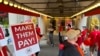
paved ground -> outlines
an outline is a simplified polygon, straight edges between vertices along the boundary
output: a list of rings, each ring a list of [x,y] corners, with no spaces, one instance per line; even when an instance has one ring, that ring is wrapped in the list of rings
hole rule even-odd
[[[58,48],[58,37],[56,36],[54,36],[55,47],[51,47],[50,45],[44,45],[40,46],[41,51],[40,52],[39,56],[58,56],[59,49]],[[11,45],[8,47],[12,48],[10,49],[12,53],[15,52],[11,50],[13,50],[13,47]],[[89,48],[87,48],[88,53],[84,56],[90,56],[89,53]],[[98,56],[96,54],[96,51],[94,55],[94,56]]]
[[[58,40],[57,36],[54,36],[54,38],[55,46],[53,47],[48,44],[49,45],[40,46],[41,51],[40,52],[39,56],[58,56]]]
[[[58,48],[56,47],[44,46],[41,47],[41,51],[39,55],[40,56],[57,56],[58,54]]]
[[[58,44],[58,40],[57,36],[55,37],[54,38],[56,46],[54,47],[52,47],[48,45],[41,46],[41,50],[39,56],[58,56],[58,51],[59,53],[58,49],[58,45],[56,44]],[[87,48],[88,53],[84,55],[86,56],[90,56],[89,53],[89,48]],[[96,54],[96,51],[94,55],[94,56],[98,56]]]

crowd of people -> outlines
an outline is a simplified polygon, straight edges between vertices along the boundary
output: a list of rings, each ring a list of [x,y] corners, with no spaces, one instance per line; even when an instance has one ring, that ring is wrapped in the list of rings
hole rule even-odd
[[[99,28],[100,27],[96,26],[91,30],[93,31],[89,31],[86,26],[83,26],[83,29],[81,30],[77,28],[71,28],[71,26],[69,23],[67,26],[66,32],[64,37],[67,38],[64,40],[60,39],[63,37],[59,36],[60,41],[58,42],[60,43],[59,46],[59,55],[57,56],[86,56],[84,55],[88,52],[87,51],[85,46],[89,46],[89,47],[90,53],[89,51],[90,55],[91,56],[95,56],[94,53],[94,51],[97,51],[97,56],[100,56],[100,33]]]
[[[90,53],[89,51],[90,55],[91,56],[96,56],[94,54],[95,50],[97,52],[97,56],[100,56],[100,33],[99,26],[97,26],[95,25],[93,29],[91,31],[85,26],[82,27],[82,30],[81,30],[77,28],[72,28],[72,27],[69,23],[66,27],[65,31],[64,29],[65,33],[66,34],[62,35],[63,28],[60,24],[58,28],[58,33],[59,47],[59,52],[58,56],[85,56],[85,55],[87,52],[86,46],[90,47],[89,48]],[[50,27],[49,30],[49,39],[52,46],[54,46],[53,33],[54,31],[52,27]]]
[[[89,29],[85,26],[83,26],[82,30],[81,30],[77,28],[72,28],[72,27],[69,23],[66,27],[64,36],[62,33],[63,29],[62,26],[59,26],[58,29],[58,35],[59,39],[58,37],[59,43],[59,52],[58,56],[85,56],[86,51],[87,53],[85,46],[89,46],[89,47],[90,53],[89,51],[90,55],[91,56],[95,56],[94,53],[94,51],[97,51],[97,56],[100,56],[100,33],[99,26],[95,26],[92,30],[93,31],[89,31]],[[48,27],[49,34],[49,38],[50,44],[53,48],[55,44],[54,45],[54,41],[53,36],[54,30],[52,26],[54,25],[50,25],[49,29]],[[7,56],[7,54],[8,52],[10,56],[12,56],[12,54],[9,50],[7,46],[1,47],[0,45],[0,56]],[[36,26],[36,31],[38,38],[38,42],[39,42],[42,36],[40,27],[37,25]],[[37,51],[36,56],[38,56],[39,52],[38,53]],[[7,36],[10,34],[5,34],[5,36]],[[9,32],[7,31],[9,30],[5,29],[6,32]],[[3,55],[1,54],[4,53]]]

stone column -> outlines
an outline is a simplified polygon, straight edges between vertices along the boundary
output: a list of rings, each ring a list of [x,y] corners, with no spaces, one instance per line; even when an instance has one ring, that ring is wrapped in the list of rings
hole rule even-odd
[[[87,26],[87,18],[89,17],[86,16],[84,16],[80,19],[78,28],[81,30],[83,29],[82,26]]]
[[[38,26],[39,26],[41,30],[41,34],[46,34],[45,31],[45,25],[42,17],[38,17]],[[47,40],[45,35],[41,38],[40,43],[40,45],[47,45]]]

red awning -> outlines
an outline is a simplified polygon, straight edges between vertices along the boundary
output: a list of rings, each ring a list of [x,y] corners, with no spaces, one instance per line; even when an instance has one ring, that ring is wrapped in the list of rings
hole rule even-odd
[[[100,7],[96,8],[92,10],[85,13],[84,12],[85,16],[90,16],[100,14]]]
[[[0,11],[7,12],[15,13],[20,14],[33,16],[39,17],[41,15],[34,13],[23,10],[13,7],[6,5],[5,5],[1,3],[0,6]]]

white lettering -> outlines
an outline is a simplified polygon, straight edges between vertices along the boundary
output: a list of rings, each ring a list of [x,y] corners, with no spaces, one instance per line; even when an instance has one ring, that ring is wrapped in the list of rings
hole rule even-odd
[[[23,41],[18,41],[18,47],[21,48],[23,44]]]
[[[18,27],[13,28],[15,29],[15,32],[20,31],[21,31],[21,28],[20,27],[16,28]]]
[[[24,40],[24,45],[22,46],[26,46],[31,44],[27,41],[29,40]]]
[[[33,25],[25,25],[23,26],[15,27],[14,30],[15,28],[15,32],[27,30],[29,30],[33,29],[32,26]]]
[[[26,30],[28,30],[32,29],[32,25],[27,25],[26,28]]]
[[[21,26],[21,31],[26,30],[28,30],[24,27],[26,26]]]
[[[35,39],[33,38],[29,39],[23,40],[22,41],[18,41],[18,46],[19,48],[28,46],[33,44],[34,42],[35,44]]]
[[[16,34],[16,35],[18,39],[28,37],[30,37],[34,35],[33,31],[28,31],[30,32],[25,32]]]
[[[28,40],[31,45],[32,44],[32,40],[33,38],[29,39]]]
[[[29,32],[28,31],[29,36],[30,36],[34,35],[33,31]]]

